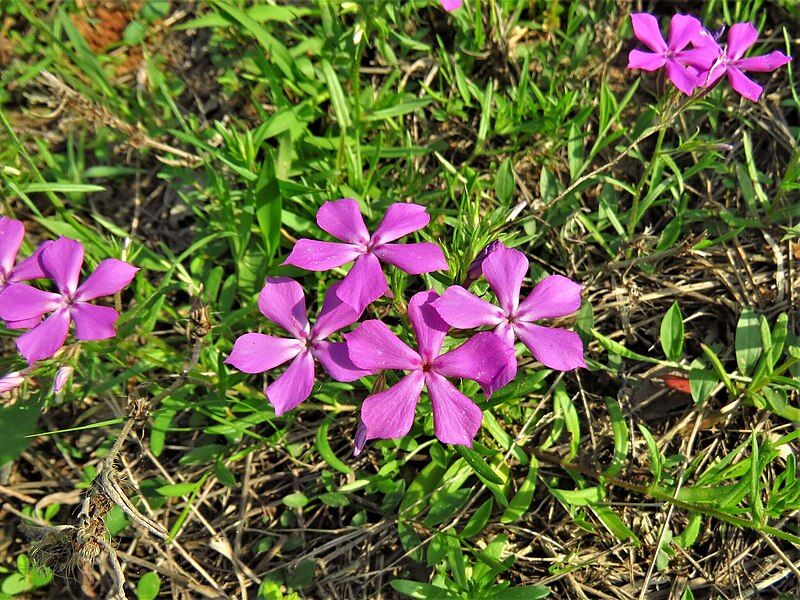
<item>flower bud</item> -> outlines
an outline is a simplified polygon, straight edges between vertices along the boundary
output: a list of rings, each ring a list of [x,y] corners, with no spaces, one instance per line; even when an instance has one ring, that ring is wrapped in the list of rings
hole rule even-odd
[[[366,436],[367,432],[366,427],[362,421],[359,421],[359,423],[355,437],[353,453],[353,456],[357,456],[363,451],[366,441]]]
[[[8,392],[20,386],[26,379],[22,373],[17,371],[9,373],[1,378],[0,379],[0,393]]]
[[[462,287],[468,288],[472,283],[481,277],[482,273],[482,265],[487,256],[496,250],[506,246],[499,240],[494,240],[482,249],[468,267],[466,278],[462,285]]]
[[[57,394],[61,391],[72,375],[75,367],[69,366],[62,366],[57,372],[53,384],[53,392]]]

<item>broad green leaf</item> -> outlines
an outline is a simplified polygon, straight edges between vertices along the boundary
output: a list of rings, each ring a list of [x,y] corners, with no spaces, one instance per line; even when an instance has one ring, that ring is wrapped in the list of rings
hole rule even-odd
[[[692,368],[689,375],[690,387],[692,397],[695,403],[698,404],[706,400],[711,392],[719,381],[718,377],[713,371],[699,368]]]
[[[550,589],[542,585],[523,585],[497,590],[488,597],[492,600],[537,600],[548,597],[550,593]]]
[[[493,502],[492,498],[488,498],[473,514],[459,535],[463,538],[469,538],[480,533],[483,529],[488,521],[493,507]]]
[[[283,498],[282,501],[286,506],[293,508],[301,508],[305,506],[309,503],[309,499],[304,493],[300,492],[295,492],[288,495]]]
[[[742,313],[738,322],[735,335],[735,345],[737,364],[740,373],[744,375],[750,374],[754,368],[762,351],[761,346],[761,340],[760,327],[757,315],[751,308],[745,308]]]
[[[422,600],[447,600],[455,597],[447,589],[437,586],[425,583],[402,579],[395,579],[390,582],[391,587],[398,592],[411,598]]]
[[[666,313],[662,321],[660,331],[660,339],[662,348],[667,358],[674,361],[679,360],[683,352],[684,336],[684,330],[683,317],[676,301]]]
[[[499,201],[507,206],[512,200],[516,187],[512,165],[510,159],[505,159],[501,164],[495,176],[494,187]]]
[[[161,583],[158,573],[150,571],[142,575],[139,580],[136,587],[136,592],[137,600],[155,600],[159,594]]]

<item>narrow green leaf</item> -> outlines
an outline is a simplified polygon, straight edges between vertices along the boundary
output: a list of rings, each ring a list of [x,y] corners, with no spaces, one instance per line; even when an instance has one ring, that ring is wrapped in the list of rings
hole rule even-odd
[[[735,339],[736,358],[739,371],[742,375],[747,375],[751,373],[756,364],[761,353],[761,340],[760,327],[757,315],[751,308],[745,308],[742,312],[736,328]]]
[[[480,478],[497,485],[505,485],[503,479],[490,467],[478,453],[471,449],[461,445],[454,445],[455,449],[466,461],[473,470]]]
[[[508,507],[500,519],[501,523],[507,524],[512,523],[520,519],[529,508],[534,495],[538,473],[538,462],[536,458],[532,456],[530,465],[527,473],[517,492],[510,501]]]
[[[474,536],[478,534],[482,531],[489,519],[494,504],[492,498],[488,498],[473,514],[462,530],[460,534],[461,537],[466,539]]]
[[[675,301],[666,313],[662,321],[660,331],[660,339],[662,348],[667,358],[674,361],[679,360],[683,352],[684,336],[684,330],[683,317],[678,304]]]
[[[352,469],[345,463],[335,455],[328,440],[328,433],[333,417],[331,416],[318,427],[316,435],[316,447],[320,455],[330,467],[342,473],[347,474],[352,473]]]

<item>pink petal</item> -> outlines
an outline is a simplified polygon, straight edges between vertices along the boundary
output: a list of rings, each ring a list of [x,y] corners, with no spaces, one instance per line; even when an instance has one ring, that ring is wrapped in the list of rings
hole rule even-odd
[[[33,318],[16,321],[7,321],[5,324],[6,328],[14,330],[19,329],[29,329],[34,327],[40,323],[42,319],[41,315]]]
[[[414,295],[409,302],[407,312],[410,321],[415,332],[419,354],[425,360],[431,361],[438,356],[444,339],[450,327],[440,316],[431,303],[440,297],[434,290],[428,290]]]
[[[516,335],[513,326],[508,321],[504,321],[497,326],[494,330],[493,333],[497,336],[507,345],[513,348],[514,347]]]
[[[0,394],[8,392],[22,385],[26,377],[19,372],[17,370],[16,372],[12,372],[0,377]]]
[[[426,384],[433,410],[434,424],[434,431],[438,440],[443,443],[456,444],[472,447],[472,442],[480,427],[482,419],[482,412],[478,406],[458,390],[448,381],[436,373],[429,373],[426,378]]]
[[[764,88],[745,75],[737,68],[733,66],[729,66],[727,72],[727,77],[732,88],[742,96],[754,102],[757,102]]]
[[[18,252],[23,240],[25,232],[24,226],[21,221],[4,217],[0,217],[0,275],[8,275],[13,270]]]
[[[266,388],[266,396],[275,409],[275,413],[279,416],[291,410],[308,398],[312,390],[315,376],[313,359],[310,352],[306,351],[297,355],[283,374],[278,377],[275,381]]]
[[[450,286],[441,297],[431,303],[442,319],[451,326],[460,329],[469,329],[489,325],[496,325],[505,319],[505,314],[500,308],[472,294],[460,286]]]
[[[702,26],[698,19],[689,15],[675,14],[670,21],[668,38],[667,42],[668,48],[674,52],[682,50],[700,33]]]
[[[360,378],[373,374],[373,372],[368,370],[360,369],[352,362],[349,356],[347,344],[339,342],[319,341],[314,346],[312,353],[314,357],[321,363],[323,367],[334,380],[344,382],[354,381]]]
[[[354,443],[353,452],[353,456],[357,456],[360,455],[364,448],[366,441],[366,434],[367,432],[366,427],[363,422],[359,418],[359,421],[355,436]]]
[[[305,300],[302,288],[296,281],[286,277],[268,277],[258,299],[258,306],[263,315],[287,331],[295,337],[301,337],[309,331],[309,325],[306,314]]]
[[[447,271],[449,267],[443,252],[437,244],[421,242],[423,243],[393,244],[384,244],[375,247],[374,252],[379,259],[392,265],[410,274],[420,274],[440,270]]]
[[[464,0],[440,0],[442,7],[448,12],[452,12],[456,10],[462,6]]]
[[[17,338],[16,344],[23,357],[32,365],[36,361],[52,357],[63,345],[66,339],[70,322],[69,310],[62,308],[51,315],[39,325]]]
[[[140,269],[120,260],[110,258],[101,261],[97,267],[78,288],[75,295],[75,300],[86,301],[114,294],[126,287]]]
[[[72,296],[76,291],[84,258],[84,246],[79,242],[63,236],[46,247],[41,253],[41,264],[47,276],[54,280],[61,294]]]
[[[525,300],[521,303],[516,316],[526,321],[533,321],[541,319],[562,317],[571,314],[580,308],[581,302],[581,286],[567,277],[559,275],[552,275],[546,277],[539,282]]]
[[[319,227],[337,239],[353,244],[362,245],[367,243],[369,239],[369,233],[364,223],[358,202],[351,198],[344,198],[339,200],[325,202],[318,211],[316,219]]]
[[[647,71],[654,71],[663,67],[666,62],[666,58],[658,54],[642,51],[634,48],[629,54],[627,68],[632,69],[641,69]]]
[[[102,306],[97,306],[83,302],[77,302],[71,306],[70,312],[75,324],[75,337],[80,340],[84,341],[108,339],[114,337],[116,333],[114,325],[119,316],[116,310],[110,307]]]
[[[688,68],[682,65],[674,59],[671,59],[666,61],[666,72],[669,79],[680,91],[687,95],[691,95],[699,83],[697,75],[692,73]]]
[[[742,71],[761,72],[771,72],[784,65],[791,62],[792,58],[779,51],[774,51],[766,55],[744,58],[735,62],[735,67]]]
[[[586,367],[583,355],[583,344],[579,336],[575,333],[565,329],[544,327],[529,323],[517,323],[516,332],[519,338],[527,347],[538,361],[549,368],[562,371],[566,371],[581,367]]]
[[[350,359],[359,368],[372,371],[376,371],[388,369],[411,370],[419,368],[422,362],[421,357],[407,345],[382,322],[377,320],[369,320],[364,322],[352,332],[344,335]]]
[[[374,439],[393,439],[405,436],[409,431],[413,423],[415,411],[425,379],[421,371],[417,370],[410,373],[393,386],[382,392],[367,397],[362,404],[361,413],[361,418],[366,428],[365,440]]]
[[[481,386],[488,398],[494,390],[502,386],[496,385],[498,379],[508,368],[512,362],[516,373],[516,361],[513,346],[509,346],[499,337],[491,332],[480,332],[473,336],[466,342],[457,348],[436,358],[433,364],[434,371],[444,376],[455,377],[477,381]]]
[[[423,228],[429,223],[430,217],[423,206],[407,203],[394,203],[389,206],[381,222],[370,240],[375,244],[384,244],[398,239],[413,232]]]
[[[489,255],[483,263],[483,271],[486,278],[498,299],[500,305],[507,314],[513,314],[517,310],[522,282],[529,269],[529,261],[522,252],[508,248],[501,248]]]
[[[45,241],[37,247],[35,251],[28,257],[19,263],[12,271],[9,280],[13,282],[19,282],[42,278],[46,277],[41,265],[41,252],[50,245],[53,241]]]
[[[11,284],[0,292],[0,319],[7,321],[18,321],[32,319],[54,310],[60,305],[62,298],[59,294],[43,291],[24,284]]]
[[[737,23],[731,26],[728,32],[727,39],[727,56],[730,61],[735,61],[741,58],[744,54],[758,39],[758,31],[750,22],[745,23]]]
[[[316,321],[312,328],[312,338],[315,340],[323,340],[335,332],[348,326],[360,319],[361,313],[356,311],[349,305],[345,303],[337,296],[336,292],[341,282],[336,282],[329,287],[326,292],[322,308]]]
[[[704,88],[710,88],[726,74],[729,67],[726,63],[716,63],[709,72],[704,72],[699,74],[697,80],[698,80],[698,84]]]
[[[366,254],[359,257],[340,284],[336,291],[337,296],[344,302],[351,306],[355,311],[361,313],[370,304],[386,293],[389,289],[379,261],[374,254]]]
[[[334,242],[329,242],[306,239],[299,239],[288,256],[282,264],[289,265],[312,271],[326,271],[341,266],[354,260],[362,253],[361,249],[353,245]]]
[[[634,34],[636,38],[652,50],[658,53],[666,53],[668,49],[667,45],[663,38],[658,21],[654,16],[648,13],[632,13],[631,18]]]
[[[74,367],[67,365],[59,368],[54,379],[53,384],[53,391],[55,394],[59,394],[71,377],[74,371]]]
[[[505,248],[506,246],[499,240],[494,240],[486,245],[476,256],[474,260],[470,264],[467,269],[467,276],[463,286],[467,287],[473,282],[480,278],[483,273],[482,268],[483,262],[487,256],[499,248]]]
[[[257,333],[247,333],[237,339],[229,356],[224,362],[245,373],[262,373],[285,363],[294,358],[303,350],[304,346],[300,340],[283,338]]]
[[[676,57],[679,63],[693,67],[701,71],[708,71],[720,57],[721,51],[718,46],[712,47],[698,47],[677,53]]]

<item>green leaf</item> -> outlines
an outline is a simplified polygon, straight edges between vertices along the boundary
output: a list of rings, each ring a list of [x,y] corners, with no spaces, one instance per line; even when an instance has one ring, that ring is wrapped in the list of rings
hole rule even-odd
[[[757,362],[762,351],[761,346],[761,336],[758,318],[754,311],[750,307],[743,310],[738,322],[735,335],[735,342],[736,356],[739,372],[743,375],[747,375],[751,373]]]
[[[530,465],[527,473],[517,492],[510,501],[508,507],[503,514],[500,520],[502,524],[507,524],[512,523],[520,519],[529,508],[533,498],[538,476],[538,461],[532,455]]]
[[[352,469],[345,463],[336,456],[331,447],[328,440],[328,433],[330,425],[333,419],[333,415],[327,419],[318,427],[316,435],[316,447],[320,455],[330,467],[342,473],[347,474],[351,473]]]
[[[511,201],[516,190],[512,165],[510,159],[505,159],[500,166],[495,177],[494,186],[497,196],[501,203],[508,205]]]
[[[683,317],[676,301],[666,313],[662,321],[660,331],[661,345],[665,355],[669,359],[675,361],[679,360],[683,352],[684,336],[684,330]]]
[[[459,535],[463,538],[469,538],[480,533],[483,529],[488,521],[493,507],[493,498],[488,498],[473,514]]]
[[[461,488],[452,492],[446,493],[432,505],[430,510],[424,520],[425,525],[429,527],[435,526],[454,515],[468,499],[471,492],[469,488]]]
[[[159,594],[161,583],[159,575],[155,572],[150,571],[142,575],[137,584],[136,590],[137,600],[155,600]]]
[[[542,598],[546,598],[550,594],[550,590],[546,586],[540,585],[525,585],[521,586],[517,586],[495,591],[490,597],[493,600],[538,600]]]
[[[584,161],[583,154],[584,150],[583,145],[583,137],[577,124],[573,121],[570,127],[568,140],[567,141],[568,165],[571,180],[575,179],[581,171]]]
[[[300,492],[295,492],[288,495],[283,498],[282,501],[286,506],[293,508],[301,508],[305,506],[309,503],[309,499],[304,493]]]
[[[395,590],[404,595],[415,599],[426,600],[437,600],[450,599],[454,598],[447,589],[437,586],[425,583],[402,579],[395,579],[390,582],[391,587]]]
[[[329,91],[331,103],[338,122],[341,128],[345,129],[350,127],[352,124],[349,114],[344,92],[335,71],[329,62],[323,59],[322,62],[322,71]]]
[[[591,329],[592,334],[605,349],[610,352],[626,358],[655,364],[659,364],[662,362],[657,359],[636,353],[628,349],[623,345],[599,333],[596,329]]]
[[[167,497],[177,497],[189,495],[196,491],[198,484],[196,483],[180,483],[178,484],[167,484],[156,489],[156,492],[161,495]]]
[[[603,490],[597,486],[579,490],[563,490],[555,488],[550,488],[550,493],[560,501],[565,504],[575,506],[585,506],[597,504],[603,500]]]
[[[125,27],[123,34],[123,40],[128,46],[139,45],[144,41],[147,31],[147,25],[135,19]]]
[[[624,416],[617,401],[607,396],[605,403],[610,415],[612,432],[614,443],[614,450],[611,464],[602,475],[608,477],[615,477],[620,473],[625,463],[628,451],[630,436]]]
[[[645,425],[640,423],[638,426],[641,433],[644,438],[648,448],[649,468],[653,476],[653,484],[656,485],[660,481],[663,467],[663,462],[662,455],[652,434],[646,427]]]
[[[692,368],[689,375],[690,389],[692,397],[695,403],[698,404],[706,400],[718,382],[720,381],[713,371],[697,368]]]
[[[483,459],[480,454],[471,449],[461,445],[454,445],[455,449],[466,461],[476,474],[482,479],[497,485],[504,485],[504,481]]]
[[[28,436],[36,432],[38,419],[41,413],[41,409],[39,405],[33,402],[19,402],[9,407],[0,408],[0,439],[2,443],[0,447],[0,467],[13,461],[20,456],[32,441]]]

